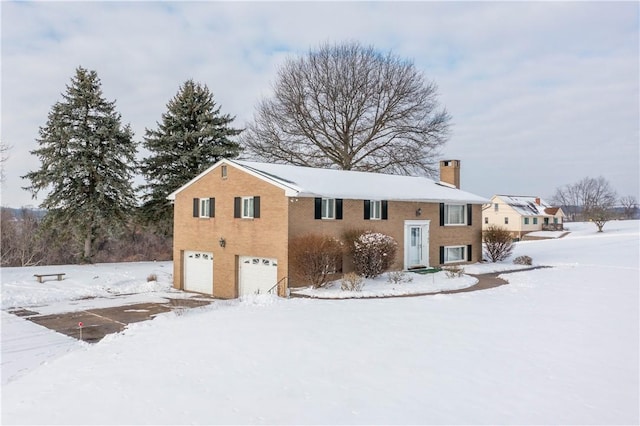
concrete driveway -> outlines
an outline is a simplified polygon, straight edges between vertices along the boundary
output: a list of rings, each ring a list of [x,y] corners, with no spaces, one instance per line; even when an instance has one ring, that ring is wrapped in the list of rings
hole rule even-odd
[[[132,304],[127,304],[120,306],[80,310],[72,312],[43,315],[37,311],[38,308],[8,310],[9,313],[22,317],[35,323],[71,337],[92,343],[98,342],[108,334],[120,332],[129,324],[149,320],[158,314],[173,311],[181,311],[210,304],[215,299],[199,294],[184,298],[164,298],[165,302],[151,302]],[[79,323],[83,323],[80,331]]]

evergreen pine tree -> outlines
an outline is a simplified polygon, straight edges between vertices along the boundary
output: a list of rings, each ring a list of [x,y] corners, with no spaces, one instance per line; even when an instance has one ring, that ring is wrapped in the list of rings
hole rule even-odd
[[[170,234],[172,229],[173,210],[166,197],[217,161],[223,158],[236,158],[241,150],[239,144],[228,139],[239,134],[242,130],[229,127],[235,117],[221,114],[207,86],[188,80],[179,88],[178,93],[167,103],[167,112],[162,114],[162,121],[155,130],[146,129],[143,145],[152,154],[142,162],[141,170],[148,183],[141,188],[147,193],[142,209],[143,220],[153,225],[160,232]]]
[[[41,160],[41,168],[22,177],[31,180],[31,186],[25,188],[33,193],[34,198],[41,191],[51,190],[40,206],[48,210],[45,224],[72,232],[76,240],[83,245],[83,261],[89,261],[93,254],[93,245],[97,238],[112,232],[125,223],[135,204],[135,194],[132,185],[132,178],[135,171],[136,145],[129,125],[122,126],[120,114],[115,111],[115,102],[109,102],[103,98],[100,80],[96,72],[78,67],[61,100],[52,106],[46,125],[39,130],[38,148],[31,152]]]

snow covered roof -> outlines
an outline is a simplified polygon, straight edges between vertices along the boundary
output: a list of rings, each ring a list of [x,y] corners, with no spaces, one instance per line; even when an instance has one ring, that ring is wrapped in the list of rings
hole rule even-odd
[[[536,216],[555,215],[559,209],[558,207],[554,207],[541,198],[533,196],[522,196],[500,195],[495,195],[523,216]]]
[[[284,189],[287,196],[306,197],[325,197],[329,198],[440,202],[457,202],[473,204],[483,204],[490,201],[482,197],[457,189],[446,183],[438,183],[425,177],[393,175],[377,173],[325,169],[288,165],[224,159],[218,162],[166,198],[174,200],[176,194],[221,164],[227,164],[241,169],[249,173]]]

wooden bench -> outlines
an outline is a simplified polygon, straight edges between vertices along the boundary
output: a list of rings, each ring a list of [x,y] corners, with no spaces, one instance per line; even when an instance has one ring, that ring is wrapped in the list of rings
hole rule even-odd
[[[51,274],[34,274],[34,275],[39,283],[42,283],[44,277],[56,276],[58,281],[60,281],[62,280],[65,273],[53,273]]]

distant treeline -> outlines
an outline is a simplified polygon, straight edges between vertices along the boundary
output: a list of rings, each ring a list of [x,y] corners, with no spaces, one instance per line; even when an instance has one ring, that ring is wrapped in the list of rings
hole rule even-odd
[[[71,230],[58,227],[43,226],[43,222],[46,218],[46,210],[24,208],[18,209],[2,207],[0,211],[0,263],[2,267],[66,264],[75,264],[83,261],[83,248]],[[172,237],[163,235],[155,229],[141,224],[136,220],[134,215],[124,229],[101,237],[96,243],[96,252],[91,261],[96,263],[168,260],[172,260]]]

